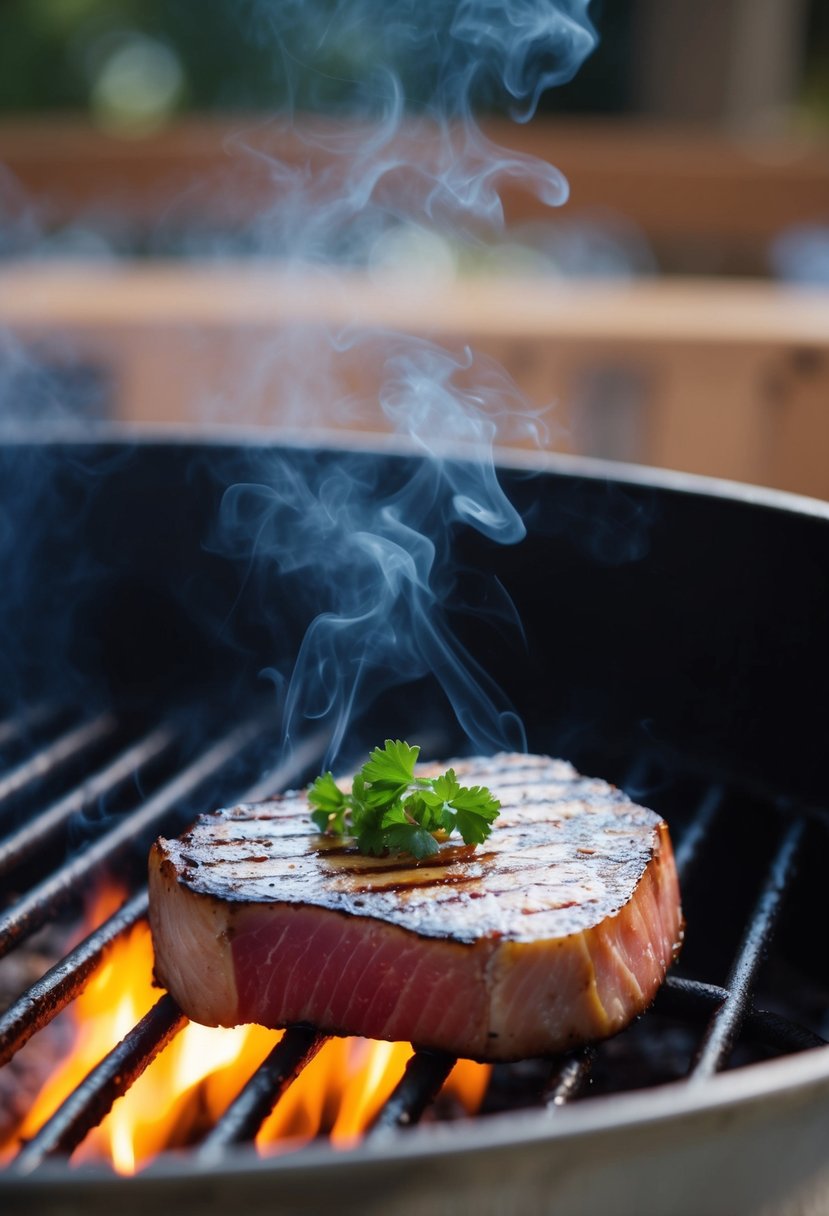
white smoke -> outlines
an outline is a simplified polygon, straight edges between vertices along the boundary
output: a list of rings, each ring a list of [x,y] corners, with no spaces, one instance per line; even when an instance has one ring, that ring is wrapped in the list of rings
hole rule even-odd
[[[399,331],[317,325],[279,337],[267,358],[267,374],[285,386],[282,420],[294,429],[312,424],[320,397],[358,408],[337,367],[354,358],[377,369],[377,395],[388,426],[413,444],[423,457],[402,483],[385,484],[358,459],[341,458],[334,468],[277,454],[257,482],[235,485],[224,495],[222,545],[233,553],[249,552],[254,567],[274,567],[290,580],[312,621],[297,652],[277,653],[267,673],[286,701],[286,740],[300,736],[305,720],[324,720],[332,729],[329,763],[341,748],[354,718],[381,690],[431,674],[437,681],[474,749],[524,746],[522,726],[479,662],[459,645],[448,625],[448,608],[483,612],[483,603],[458,603],[453,534],[469,527],[500,543],[520,542],[525,528],[497,482],[493,446],[515,427],[537,430],[544,424],[503,372],[468,349],[455,353]],[[431,238],[474,248],[504,228],[503,190],[518,185],[552,207],[567,199],[567,183],[553,164],[498,146],[482,132],[475,107],[497,97],[526,121],[546,87],[569,79],[596,42],[585,0],[465,0],[452,7],[434,0],[258,2],[243,9],[259,39],[270,44],[291,106],[276,122],[293,147],[290,159],[268,161],[273,201],[256,222],[255,246],[324,280],[330,266],[358,260],[396,231],[416,235],[423,249]],[[334,120],[293,125],[295,108],[329,87],[339,49],[342,102]],[[497,587],[486,593],[502,615],[510,611]],[[444,457],[461,442],[466,456],[460,461]],[[263,611],[280,612],[280,605],[263,601]],[[426,283],[439,292],[440,274]]]

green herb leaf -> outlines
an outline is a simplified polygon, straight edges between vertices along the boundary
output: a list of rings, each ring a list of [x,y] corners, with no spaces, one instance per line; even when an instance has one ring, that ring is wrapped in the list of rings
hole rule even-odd
[[[433,786],[434,794],[444,802],[451,803],[460,792],[461,788],[456,778],[454,770],[450,769],[443,775],[433,780]]]
[[[387,852],[387,844],[386,833],[377,825],[365,825],[355,836],[357,845],[360,852],[368,855],[381,856]]]
[[[427,831],[413,824],[392,825],[384,834],[388,850],[392,852],[409,853],[417,859],[421,860],[437,852],[439,847],[435,837]]]
[[[360,852],[378,856],[391,852],[411,854],[417,861],[429,857],[439,850],[438,836],[450,835],[457,827],[465,844],[473,845],[485,842],[501,805],[486,787],[462,787],[453,769],[435,778],[415,777],[415,766],[421,749],[399,740],[386,740],[384,748],[375,748],[353,781],[350,794],[340,790],[330,772],[320,775],[310,788],[311,818],[321,832],[336,835],[352,835]]]
[[[319,776],[310,788],[308,794],[309,802],[314,809],[311,813],[311,818],[321,833],[341,835],[346,831],[346,816],[349,805],[349,798],[338,787],[330,771]]]
[[[492,823],[499,813],[500,804],[486,787],[471,787],[460,789],[452,804],[456,814],[456,824],[465,843],[470,844],[484,843],[490,833]]]
[[[308,799],[311,805],[322,811],[337,811],[346,806],[346,795],[336,784],[333,774],[329,771],[317,777],[308,792]]]
[[[406,742],[386,740],[384,749],[376,748],[370,754],[370,760],[362,767],[361,774],[365,782],[375,785],[408,786],[414,779],[414,769],[420,750],[418,746],[410,747]]]

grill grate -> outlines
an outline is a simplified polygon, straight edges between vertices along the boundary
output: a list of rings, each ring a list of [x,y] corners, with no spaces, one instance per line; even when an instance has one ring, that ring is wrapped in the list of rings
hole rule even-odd
[[[417,1123],[430,1103],[436,1097],[456,1062],[455,1058],[444,1053],[417,1051],[408,1062],[403,1077],[377,1115],[369,1131],[370,1136],[376,1137]]]
[[[144,765],[164,754],[173,744],[175,736],[171,728],[159,728],[128,748],[77,788],[58,800],[11,833],[0,844],[0,875],[9,872],[50,843],[74,816],[87,812],[101,800],[110,797]]]
[[[107,947],[147,915],[148,899],[146,889],[142,889],[34,984],[0,1017],[0,1065],[7,1063],[35,1032],[41,1029],[76,997],[100,962]]]
[[[750,1001],[753,982],[780,909],[804,834],[804,822],[798,819],[787,829],[774,856],[770,871],[759,900],[751,915],[740,949],[729,976],[725,998],[712,1016],[694,1062],[690,1078],[695,1081],[705,1079],[724,1066],[737,1037]]]
[[[20,1150],[12,1165],[13,1172],[28,1174],[50,1156],[71,1153],[110,1110],[115,1100],[126,1092],[159,1053],[186,1024],[186,1019],[170,996],[165,994],[122,1040],[82,1081],[35,1136]]]
[[[10,951],[75,900],[101,870],[125,857],[152,834],[182,825],[182,807],[189,813],[222,800],[252,801],[305,779],[319,763],[326,740],[312,738],[283,766],[251,785],[257,745],[275,728],[271,715],[257,713],[203,746],[187,748],[187,732],[176,718],[130,739],[110,714],[67,727],[68,714],[40,705],[23,719],[0,721],[0,747],[16,757],[0,780],[0,821],[8,831],[0,846],[0,874],[14,874],[32,865],[46,847],[61,846],[75,817],[116,796],[132,802],[136,785],[149,788],[91,842],[44,874],[37,873],[29,888],[0,912],[0,955]],[[495,1066],[483,1111],[533,1107],[550,1113],[593,1092],[618,1092],[684,1076],[696,1086],[731,1064],[736,1052],[755,1047],[760,1055],[793,1053],[825,1043],[819,1033],[782,1012],[758,1008],[758,978],[810,827],[807,817],[766,803],[757,812],[772,843],[765,858],[752,862],[754,888],[748,917],[738,908],[738,944],[724,982],[718,984],[715,964],[709,978],[671,974],[648,1015],[614,1040],[555,1060]],[[9,1164],[9,1172],[28,1175],[50,1157],[70,1154],[187,1021],[166,993],[112,1051],[99,1063]],[[132,893],[122,907],[67,954],[0,1016],[0,1066],[80,994],[111,944],[147,916],[147,889],[133,880]],[[233,1146],[250,1142],[283,1094],[327,1040],[310,1027],[290,1027],[193,1152],[199,1165],[218,1162]],[[684,777],[643,798],[667,816],[677,840],[676,857],[683,888],[698,881],[715,834],[734,809],[731,790]],[[384,1138],[418,1122],[431,1107],[456,1060],[438,1053],[417,1050],[366,1135]],[[97,755],[95,774],[23,817],[18,804]],[[647,783],[648,763],[639,763],[623,783],[635,793]]]
[[[78,895],[92,874],[116,860],[150,832],[159,830],[168,816],[201,785],[218,774],[252,743],[274,727],[268,718],[254,717],[216,741],[178,772],[132,814],[118,818],[115,825],[92,844],[62,864],[47,878],[35,885],[0,918],[0,956],[6,953],[21,940],[39,928],[74,896]]]
[[[213,1161],[220,1157],[223,1151],[230,1146],[251,1141],[280,1098],[301,1071],[314,1057],[328,1038],[310,1028],[297,1026],[288,1029],[204,1140],[197,1155],[201,1161]]]

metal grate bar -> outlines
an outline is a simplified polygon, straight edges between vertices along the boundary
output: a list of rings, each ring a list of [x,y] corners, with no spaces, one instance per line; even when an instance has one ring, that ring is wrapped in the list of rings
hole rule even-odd
[[[252,1140],[279,1100],[303,1069],[315,1056],[328,1038],[310,1027],[296,1026],[288,1029],[205,1138],[195,1154],[200,1163],[210,1163],[220,1157],[225,1148]]]
[[[457,1061],[455,1057],[439,1052],[419,1050],[407,1062],[403,1076],[374,1119],[367,1133],[369,1138],[376,1138],[418,1123],[427,1106],[434,1100]]]
[[[752,1005],[747,1013],[744,1028],[754,1039],[782,1053],[791,1053],[827,1046],[827,1040],[805,1027],[771,1011],[755,1009]]]
[[[129,779],[143,765],[154,759],[171,746],[175,736],[172,727],[160,727],[126,750],[86,781],[0,842],[0,877],[45,844],[72,815],[82,812]]]
[[[169,811],[232,760],[259,736],[272,727],[271,719],[258,717],[247,721],[225,736],[169,781],[137,810],[122,819],[100,839],[56,870],[51,876],[34,887],[0,918],[0,957],[10,951],[21,939],[35,931],[61,906],[87,882],[94,869],[113,858],[161,820]]]
[[[579,1095],[589,1078],[596,1052],[592,1047],[584,1047],[573,1053],[562,1063],[557,1063],[552,1071],[542,1094],[542,1101],[545,1108],[550,1111],[554,1111]]]
[[[60,736],[28,759],[10,770],[0,780],[0,804],[19,792],[29,784],[50,774],[75,756],[113,733],[118,725],[112,713],[105,713]]]
[[[61,711],[59,705],[52,702],[44,701],[35,704],[21,714],[0,721],[0,747],[5,746],[11,742],[15,742],[24,736],[26,732],[57,718]]]
[[[123,1095],[156,1056],[183,1028],[187,1020],[169,995],[165,994],[150,1011],[88,1075],[37,1133],[21,1150],[10,1166],[10,1173],[28,1174],[41,1165],[46,1158],[60,1153],[69,1154],[79,1145],[91,1128],[97,1125],[109,1111],[117,1098]]]
[[[148,898],[146,888],[130,899],[112,916],[81,942],[31,987],[0,1016],[0,1066],[4,1065],[35,1033],[46,1025],[82,991],[88,979],[99,963],[106,947],[141,920],[147,914]]]
[[[670,975],[657,996],[654,1007],[658,1012],[683,1018],[695,1017],[699,1019],[709,1018],[712,1012],[720,1008],[729,996],[728,988]],[[783,1052],[793,1052],[825,1046],[827,1041],[819,1035],[781,1015],[748,1005],[743,1022],[743,1032],[754,1040]]]
[[[706,841],[714,819],[723,801],[723,789],[719,786],[711,786],[703,797],[690,823],[684,832],[676,849],[675,862],[680,879],[686,879],[697,860]]]
[[[703,1015],[710,1014],[712,1008],[722,1004],[727,998],[729,993],[727,988],[705,982],[674,976],[668,976],[663,986],[656,995],[655,1004],[662,1012],[676,1012],[682,1014],[693,1012]]]
[[[710,1021],[692,1068],[691,1079],[697,1082],[709,1078],[724,1065],[733,1046],[750,1003],[751,986],[760,963],[764,947],[773,929],[804,833],[804,820],[795,820],[784,833],[772,863],[766,883],[755,907],[727,983],[727,996]]]

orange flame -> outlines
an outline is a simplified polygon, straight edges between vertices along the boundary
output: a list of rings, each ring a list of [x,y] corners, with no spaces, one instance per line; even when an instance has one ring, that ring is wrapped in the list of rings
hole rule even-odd
[[[281,1033],[254,1026],[211,1030],[191,1022],[159,1055],[73,1155],[73,1162],[108,1160],[119,1174],[132,1174],[162,1150],[188,1145],[214,1124],[277,1041]],[[332,1038],[302,1072],[261,1128],[255,1143],[262,1154],[285,1151],[322,1134],[343,1148],[357,1141],[401,1077],[412,1050],[408,1044]],[[76,1025],[75,1045],[60,1069],[43,1087],[18,1130],[17,1137],[23,1141],[37,1131],[85,1076],[156,1003],[160,991],[152,985],[152,947],[148,927],[141,923],[114,945],[70,1011]],[[463,1060],[455,1066],[444,1087],[472,1114],[480,1106],[491,1068]],[[86,932],[116,909],[123,895],[110,889],[97,900]]]

